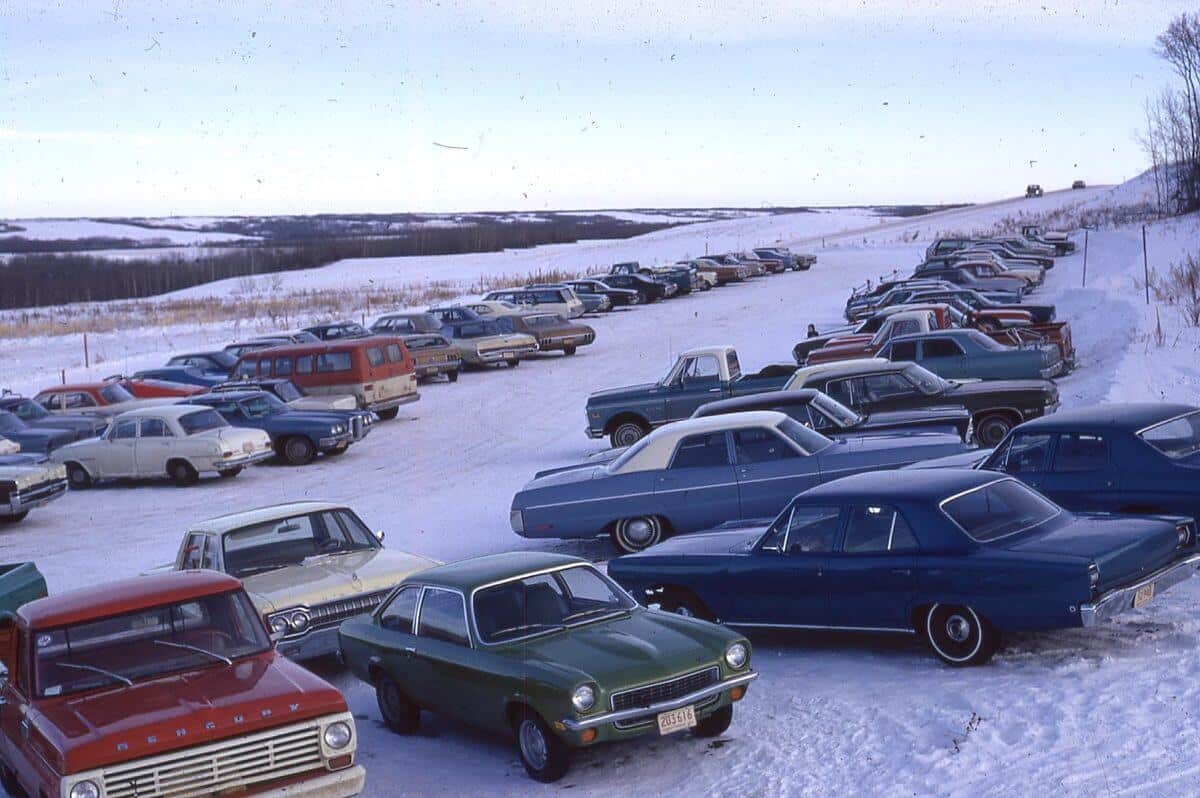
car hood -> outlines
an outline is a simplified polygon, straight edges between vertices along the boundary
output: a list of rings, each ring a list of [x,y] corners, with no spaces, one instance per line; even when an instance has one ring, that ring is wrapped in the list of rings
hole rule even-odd
[[[59,464],[29,462],[9,465],[0,463],[0,481],[14,481],[19,489],[24,489],[43,482],[67,478],[65,467]]]
[[[263,420],[278,424],[293,424],[300,425],[317,424],[325,426],[336,424],[348,424],[356,413],[343,411],[314,409],[310,410],[292,409],[286,412],[282,412]]]
[[[434,560],[398,551],[375,549],[311,557],[304,563],[248,576],[243,579],[245,587],[263,614],[300,605],[311,606],[367,593],[373,593],[390,589],[411,574],[439,564]]]
[[[956,406],[946,406],[909,410],[883,411],[876,411],[865,415],[862,424],[858,429],[869,429],[879,426],[900,426],[912,424],[934,424],[938,423],[953,424],[970,419],[970,413],[964,408]]]
[[[907,469],[927,469],[950,468],[959,469],[968,468],[973,469],[989,457],[994,449],[976,449],[962,453],[919,461],[906,466]]]
[[[540,472],[522,489],[529,490],[570,484],[608,476],[607,465],[593,462]]]
[[[232,667],[217,665],[141,682],[131,687],[119,686],[74,696],[39,700],[36,728],[63,756],[64,774],[159,754],[236,735],[242,735],[323,715],[345,711],[347,705],[338,691],[320,678],[269,650],[264,654],[236,661]]]
[[[636,608],[621,616],[522,641],[503,649],[504,653],[523,662],[535,661],[544,667],[560,672],[563,678],[578,682],[593,681],[606,693],[644,684],[717,663],[723,655],[725,646],[738,636],[720,627],[654,610]]]
[[[1094,514],[1070,514],[1064,512],[1063,516],[1032,534],[1020,536],[1010,543],[999,542],[1005,549],[1017,552],[1075,556],[1095,562],[1099,566],[1101,591],[1130,582],[1161,567],[1180,553],[1175,520],[1165,517]]]
[[[610,562],[610,569],[620,570],[620,564],[626,561],[635,562],[662,556],[672,557],[683,556],[738,555],[747,554],[764,534],[772,519],[745,519],[738,521],[732,521],[710,530],[670,538],[642,552],[624,556]]]
[[[884,466],[912,462],[917,460],[956,454],[964,451],[965,447],[958,435],[947,433],[924,433],[916,435],[889,435],[885,433],[875,433],[835,440],[834,444],[818,453],[821,458],[832,461],[842,457],[854,457],[871,455],[877,466]],[[828,469],[823,465],[823,470],[837,471],[838,465],[831,463]]]
[[[1022,394],[1033,395],[1050,393],[1057,396],[1057,390],[1053,384],[1044,380],[1031,379],[1027,380],[973,380],[951,381],[952,387],[942,394],[940,398],[951,400],[963,397],[1002,394]]]
[[[612,402],[630,398],[643,397],[651,391],[659,387],[659,383],[643,383],[624,387],[600,390],[589,394],[588,401],[589,405],[600,402]]]
[[[60,448],[75,441],[75,434],[71,431],[63,429],[31,427],[27,427],[17,432],[7,433],[19,441],[22,451],[28,452],[35,451],[40,452]]]
[[[53,414],[46,418],[39,420],[35,426],[48,429],[50,428],[71,431],[78,438],[94,437],[102,433],[108,424],[94,416],[90,416],[74,414]]]

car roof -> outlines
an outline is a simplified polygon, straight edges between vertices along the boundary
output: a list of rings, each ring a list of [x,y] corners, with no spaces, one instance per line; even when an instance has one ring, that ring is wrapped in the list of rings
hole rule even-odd
[[[696,418],[688,418],[657,428],[638,444],[639,450],[632,453],[621,465],[619,473],[624,474],[650,470],[660,470],[666,468],[680,439],[694,435],[748,428],[776,427],[790,418],[781,412],[765,410],[755,410]]]
[[[938,502],[962,492],[1010,477],[986,470],[948,469],[905,469],[867,472],[833,480],[807,490],[801,496],[804,503],[835,502],[869,502],[873,504],[900,504],[913,501]]]
[[[701,413],[708,409],[721,409],[727,416],[739,408],[748,407],[753,408],[765,404],[792,405],[809,404],[820,391],[810,388],[794,390],[781,390],[751,394],[707,403],[701,406],[696,412]]]
[[[571,556],[553,553],[529,551],[518,551],[472,558],[434,567],[423,571],[405,581],[438,587],[444,587],[461,591],[467,594],[478,587],[564,566],[584,564],[591,565],[585,560]]]
[[[817,364],[800,368],[793,374],[791,381],[801,382],[817,375],[827,378],[834,378],[856,375],[862,373],[877,373],[883,371],[898,371],[908,366],[909,362],[896,362],[880,358],[860,358],[834,362],[826,364]]]
[[[123,412],[115,417],[118,419],[141,417],[145,416],[178,418],[191,413],[206,409],[196,404],[182,403],[180,404],[162,404],[146,407],[135,408]]]
[[[322,501],[297,501],[272,505],[226,514],[203,520],[188,527],[189,531],[222,534],[251,525],[280,520],[298,515],[331,510],[348,509],[347,505]]]
[[[51,386],[41,390],[38,394],[63,392],[70,391],[86,391],[97,390],[106,386],[108,382],[93,382],[91,383],[79,383]]]
[[[238,401],[267,393],[267,391],[251,387],[241,389],[224,389],[219,391],[200,394],[189,397],[189,399],[196,400],[201,404],[207,404],[204,400],[208,397],[212,397],[222,401]]]
[[[1117,403],[1086,406],[1058,412],[1032,420],[1021,425],[1021,431],[1085,431],[1124,430],[1136,432],[1150,426],[1200,410],[1196,407],[1179,403],[1157,402]]]
[[[94,586],[70,591],[27,603],[17,610],[18,616],[33,629],[45,629],[81,623],[153,607],[176,603],[242,588],[240,581],[223,573],[209,570],[170,571],[169,572],[110,581]]]

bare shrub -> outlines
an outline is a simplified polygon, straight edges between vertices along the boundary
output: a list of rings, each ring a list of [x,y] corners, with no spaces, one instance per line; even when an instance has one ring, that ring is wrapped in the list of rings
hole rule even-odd
[[[1164,276],[1156,272],[1151,275],[1150,287],[1158,300],[1176,309],[1187,325],[1200,328],[1200,257],[1190,253],[1180,262],[1172,265]]]

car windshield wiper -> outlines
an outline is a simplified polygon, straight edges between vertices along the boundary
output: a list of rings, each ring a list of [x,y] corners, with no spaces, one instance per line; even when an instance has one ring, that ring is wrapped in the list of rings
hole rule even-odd
[[[227,665],[232,665],[232,660],[225,656],[194,645],[186,644],[155,639],[151,642],[155,644],[174,648],[188,650],[208,656]]]
[[[581,611],[565,616],[563,621],[566,622],[587,617],[594,615],[607,613],[614,614],[625,612],[627,610],[618,606],[619,607],[605,607],[586,610]]]
[[[57,667],[69,669],[81,670],[91,672],[105,676],[115,681],[121,682],[127,686],[133,686],[133,681],[121,675],[98,667],[87,665],[56,662]]]
[[[238,578],[263,572],[285,568],[294,563],[271,563],[237,569],[237,573],[231,574]]]

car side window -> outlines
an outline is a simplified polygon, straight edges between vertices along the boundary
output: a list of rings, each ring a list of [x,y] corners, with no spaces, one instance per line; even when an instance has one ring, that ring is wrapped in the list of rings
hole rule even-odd
[[[917,356],[916,353],[917,345],[915,341],[895,342],[890,347],[890,352],[889,359],[895,362],[900,361],[915,361]]]
[[[114,425],[110,438],[114,440],[127,439],[136,439],[138,423],[137,419],[126,419],[117,421]]]
[[[848,379],[830,381],[826,384],[824,392],[831,397],[848,406],[853,406],[853,395],[852,384],[857,381]]]
[[[958,343],[949,339],[931,339],[923,342],[923,352],[925,358],[949,357],[955,357],[963,355],[964,351]]]
[[[41,406],[47,410],[53,410],[60,406],[59,398],[60,394],[49,394],[36,398],[36,400]]]
[[[1003,459],[999,464],[1001,470],[1012,474],[1044,472],[1046,463],[1046,458],[1051,438],[1050,434],[1023,434],[1015,436],[1004,454]]]
[[[67,409],[96,406],[96,402],[92,396],[84,392],[72,392],[64,395],[64,404]]]
[[[460,594],[446,590],[427,588],[421,603],[417,628],[417,636],[463,645],[469,645],[469,636],[467,632],[464,603]]]
[[[1102,470],[1109,465],[1109,447],[1106,439],[1102,436],[1074,433],[1060,434],[1054,456],[1053,472],[1080,472]]]
[[[163,420],[158,418],[143,418],[141,421],[141,430],[140,434],[142,438],[164,438],[173,437],[171,430]]]
[[[181,565],[182,570],[195,570],[203,567],[203,555],[206,539],[205,535],[197,533],[191,533],[188,537],[185,547]]]
[[[868,505],[850,508],[846,531],[841,550],[847,554],[861,553],[903,552],[917,550],[917,543],[912,531],[904,518],[894,508]]]
[[[412,633],[418,600],[421,591],[420,587],[411,586],[403,588],[397,592],[380,613],[380,626],[385,629],[407,633]]]
[[[912,392],[912,385],[898,372],[866,376],[862,381],[864,397],[872,401],[880,401],[899,396],[905,396]]]
[[[215,570],[221,570],[219,544],[217,539],[209,535],[205,535],[206,541],[203,551],[203,555],[200,566],[202,569]]]
[[[737,464],[748,464],[774,461],[799,457],[799,453],[785,442],[770,429],[760,428],[750,428],[734,431],[734,445]]]
[[[686,437],[679,444],[669,467],[672,470],[721,466],[729,465],[726,437],[724,431]]]
[[[822,553],[831,552],[840,527],[841,508],[828,506],[822,507],[796,506],[793,511],[787,525],[786,540],[786,554]]]

